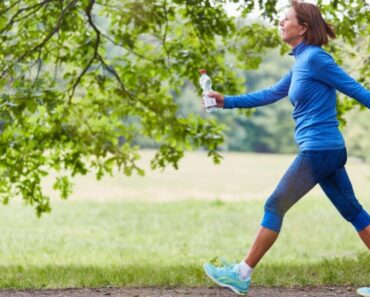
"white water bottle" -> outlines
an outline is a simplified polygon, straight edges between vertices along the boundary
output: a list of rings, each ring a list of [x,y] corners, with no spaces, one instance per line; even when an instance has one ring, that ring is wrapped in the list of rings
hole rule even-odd
[[[212,91],[212,83],[211,78],[207,75],[206,70],[202,69],[199,71],[201,75],[199,82],[200,86],[201,87],[203,91],[202,96],[204,106],[206,111],[209,112],[216,109],[217,103],[215,99],[211,97],[208,96],[208,92]]]

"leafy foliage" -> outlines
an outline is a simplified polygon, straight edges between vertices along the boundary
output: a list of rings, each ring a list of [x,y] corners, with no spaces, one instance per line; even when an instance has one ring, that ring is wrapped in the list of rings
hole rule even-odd
[[[95,171],[98,179],[116,168],[128,175],[143,172],[136,164],[139,155],[133,139],[140,134],[158,143],[158,151],[151,163],[153,168],[162,168],[168,165],[176,166],[187,149],[204,147],[216,163],[221,159],[217,149],[223,142],[222,127],[214,119],[193,115],[181,116],[172,97],[178,95],[185,80],[197,84],[199,68],[211,69],[216,89],[229,93],[240,93],[241,81],[228,63],[233,54],[237,57],[235,66],[245,70],[258,67],[265,49],[280,46],[276,29],[259,23],[237,22],[226,14],[222,4],[239,1],[181,0],[126,1],[110,0],[8,0],[0,2],[0,68],[2,72],[0,80],[0,106],[2,134],[0,140],[1,159],[0,172],[0,194],[3,202],[7,203],[11,197],[19,195],[29,204],[35,207],[38,215],[50,210],[49,199],[44,194],[41,186],[42,178],[52,170],[60,173],[55,180],[54,188],[60,191],[62,198],[67,198],[71,191],[70,176]],[[338,32],[345,42],[356,43],[357,38],[365,38],[365,57],[369,52],[369,6],[362,0],[337,1],[322,8],[338,27]],[[275,0],[241,1],[240,7],[245,17],[258,5],[263,12],[262,19],[273,20],[277,14]],[[368,83],[369,63],[364,61],[358,68],[364,83]],[[341,56],[341,46],[334,49]]]

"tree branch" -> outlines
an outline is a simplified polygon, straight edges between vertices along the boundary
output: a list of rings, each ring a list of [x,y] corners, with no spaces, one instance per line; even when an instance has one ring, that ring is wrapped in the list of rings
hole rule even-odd
[[[113,44],[116,46],[120,47],[124,49],[138,57],[144,60],[146,60],[153,63],[157,63],[159,61],[153,60],[151,59],[134,51],[131,49],[126,47],[122,44],[117,42],[110,37],[110,36],[103,32],[101,32],[101,35],[108,40]]]
[[[38,80],[40,72],[41,72],[42,65],[42,61],[41,57],[42,51],[43,50],[39,49],[38,60],[37,58],[38,65],[37,72],[34,80],[32,84],[32,87],[34,87],[36,83],[37,79]]]
[[[71,90],[71,95],[70,93],[68,104],[70,104],[74,95],[76,89],[80,82],[82,78],[86,73],[87,72],[94,61],[94,60],[98,58],[98,51],[100,43],[101,38],[100,36],[100,32],[96,27],[93,21],[91,13],[95,0],[90,0],[89,4],[86,9],[85,12],[88,19],[88,22],[93,28],[96,33],[96,39],[94,47],[94,51],[93,56],[80,74],[70,90]]]
[[[30,53],[32,53],[40,48],[41,48],[52,38],[54,34],[58,32],[62,23],[63,19],[63,18],[65,14],[69,8],[76,4],[77,0],[73,0],[66,6],[58,18],[57,23],[53,30],[48,34],[44,40],[30,51]],[[27,55],[25,55],[21,57],[20,60],[21,60]]]
[[[54,0],[44,0],[44,1],[39,3],[32,6],[25,7],[18,10],[12,17],[5,27],[1,30],[0,29],[0,34],[1,34],[12,27],[16,22],[24,18],[26,18],[30,15],[42,8],[45,4],[47,4],[52,1],[56,1]],[[34,9],[35,8],[37,9],[24,17],[20,19],[16,19],[18,15],[19,15],[26,11]],[[9,7],[8,9],[3,12],[5,12],[11,9]],[[0,13],[1,16],[3,14],[1,13]],[[20,1],[16,3],[16,4],[20,2]],[[15,5],[11,6],[14,7],[14,6]]]
[[[6,13],[22,1],[23,0],[17,0],[19,1],[15,1],[12,5],[0,12],[0,16]]]
[[[136,56],[144,60],[146,60],[153,63],[157,63],[160,61],[158,60],[154,60],[147,57],[143,55],[136,52],[130,48],[127,47],[122,44],[117,42],[114,40],[106,33],[99,29],[101,35],[108,40],[114,45],[124,49]],[[107,7],[113,9],[117,10],[116,11],[121,13],[122,11],[123,10],[119,7],[111,5],[99,3],[95,3],[103,7]]]
[[[100,37],[99,35],[96,39],[94,47],[94,52],[93,56],[89,61],[77,78],[77,79],[70,90],[71,92],[69,96],[69,99],[68,104],[70,104],[74,95],[76,89],[80,82],[82,78],[86,73],[89,69],[94,61],[94,60],[98,58],[98,50],[100,42]]]
[[[94,22],[92,15],[92,9],[95,3],[95,0],[90,0],[89,4],[85,11],[88,21],[89,25],[92,27],[95,32],[96,36],[96,40],[94,48],[94,52],[93,56],[78,77],[76,81],[73,85],[71,89],[71,93],[69,97],[69,104],[70,104],[76,89],[82,78],[90,68],[95,59],[99,60],[107,71],[113,75],[118,82],[121,88],[125,93],[127,95],[132,99],[134,99],[130,93],[126,88],[119,76],[113,67],[107,65],[103,57],[99,53],[99,47],[101,40],[102,33],[99,29]]]
[[[170,65],[170,53],[166,45],[167,36],[168,28],[168,17],[167,4],[167,0],[165,0],[163,6],[163,7],[165,14],[164,13],[166,22],[165,23],[165,27],[163,36],[162,41],[163,48],[165,51],[167,59],[167,64]]]
[[[112,66],[108,66],[104,60],[101,56],[100,53],[98,56],[99,60],[103,65],[103,67],[115,77],[119,84],[121,88],[125,93],[127,95],[132,99],[133,99],[133,97],[132,95],[126,88],[119,76],[115,70]]]
[[[29,51],[25,53],[20,57],[16,60],[14,64],[21,62],[23,59],[30,55],[34,52],[42,48],[54,35],[54,34],[58,32],[64,17],[64,16],[69,8],[76,4],[77,0],[72,0],[62,11],[58,18],[57,23],[53,29],[43,40],[43,41]],[[7,72],[8,72],[10,67],[8,67],[2,72],[2,76],[5,76]],[[47,0],[43,2],[49,1],[53,1],[51,0]]]
[[[60,62],[60,49],[63,45],[64,43],[60,44],[58,44],[57,47],[57,52],[54,68],[54,76],[53,81],[56,82],[58,74],[58,65]],[[59,39],[58,40],[59,42]]]

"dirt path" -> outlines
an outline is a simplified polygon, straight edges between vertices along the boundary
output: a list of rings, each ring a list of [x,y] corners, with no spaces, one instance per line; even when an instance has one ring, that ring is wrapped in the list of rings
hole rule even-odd
[[[163,288],[156,287],[152,288],[110,288],[88,289],[34,290],[0,290],[0,297],[28,297],[32,296],[43,297],[104,297],[155,297],[160,296],[167,297],[190,296],[208,296],[217,297],[238,296],[230,290],[216,287],[198,287],[194,288],[184,287],[175,287]],[[250,297],[337,297],[357,297],[356,288],[352,287],[334,287],[314,287],[292,288],[271,288],[255,287],[251,289],[247,296]]]

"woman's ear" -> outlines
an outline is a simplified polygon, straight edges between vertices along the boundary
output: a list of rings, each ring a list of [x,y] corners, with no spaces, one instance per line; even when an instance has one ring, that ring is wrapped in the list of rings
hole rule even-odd
[[[307,23],[303,23],[301,26],[301,29],[299,35],[303,36],[307,31],[308,27],[308,24]]]

